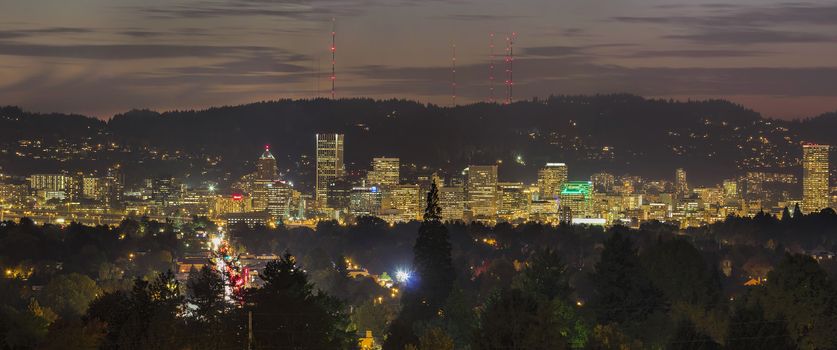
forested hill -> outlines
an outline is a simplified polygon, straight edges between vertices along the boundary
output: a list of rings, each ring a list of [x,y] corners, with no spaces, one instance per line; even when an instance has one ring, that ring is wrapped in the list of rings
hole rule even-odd
[[[229,173],[233,176],[249,171],[262,146],[269,143],[283,171],[303,184],[309,179],[316,132],[338,132],[346,134],[346,159],[352,168],[365,168],[373,156],[398,156],[403,163],[455,172],[470,164],[493,164],[501,160],[501,179],[533,181],[537,168],[548,162],[568,162],[571,178],[584,178],[596,170],[670,178],[675,167],[685,167],[694,181],[711,182],[754,169],[797,171],[802,140],[837,145],[837,113],[828,114],[802,121],[781,121],[764,119],[756,112],[723,100],[679,102],[622,95],[562,96],[503,105],[478,103],[451,108],[400,100],[343,99],[285,100],[191,111],[156,112],[137,109],[114,117],[106,122],[80,116],[31,114],[14,107],[0,108],[0,165],[5,171],[18,174],[53,168],[94,165],[115,161],[131,162],[143,161],[132,176],[151,176],[162,171],[195,179]],[[36,149],[21,144],[21,140],[40,141],[41,149],[86,147],[82,154],[68,154],[57,160],[48,152],[35,159]]]

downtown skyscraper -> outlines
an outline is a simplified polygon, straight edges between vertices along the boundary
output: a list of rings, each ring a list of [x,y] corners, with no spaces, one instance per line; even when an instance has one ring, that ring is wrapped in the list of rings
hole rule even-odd
[[[344,134],[316,134],[316,178],[315,201],[318,208],[323,208],[327,206],[328,189],[329,183],[343,176],[345,172],[344,157]]]
[[[538,171],[538,184],[540,199],[543,200],[553,200],[558,198],[562,188],[563,184],[567,182],[568,178],[568,169],[566,163],[546,163],[545,167]]]
[[[804,213],[809,213],[818,211],[829,206],[829,145],[824,145],[807,143],[803,145],[803,157],[802,161],[803,171],[803,192],[802,209]]]
[[[472,165],[467,168],[467,178],[466,191],[468,208],[475,219],[482,219],[495,217],[498,211],[498,199],[497,195],[498,185],[498,169],[497,165]]]
[[[367,175],[367,185],[391,186],[395,186],[399,184],[400,180],[400,170],[399,172],[400,162],[399,158],[377,157],[379,158],[373,158],[372,163],[372,170]]]
[[[265,146],[265,149],[263,153],[257,161],[256,166],[257,170],[256,174],[256,178],[262,180],[275,180],[277,177],[277,163],[275,158],[270,151],[269,146]]]

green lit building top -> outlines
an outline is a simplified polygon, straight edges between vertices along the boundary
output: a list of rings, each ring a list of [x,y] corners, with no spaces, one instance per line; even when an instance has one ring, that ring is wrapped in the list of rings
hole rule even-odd
[[[577,218],[583,218],[590,217],[593,213],[593,202],[592,198],[593,190],[593,184],[589,181],[568,181],[563,184],[561,190],[559,198],[559,204],[561,208],[568,208],[571,212],[572,217]]]

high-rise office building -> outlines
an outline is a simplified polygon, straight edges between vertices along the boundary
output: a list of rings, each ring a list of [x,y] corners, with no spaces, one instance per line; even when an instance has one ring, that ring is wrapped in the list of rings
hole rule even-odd
[[[271,218],[274,222],[289,219],[291,212],[291,207],[292,187],[286,181],[272,181],[267,187],[267,204],[266,209]]]
[[[342,177],[345,173],[344,156],[344,134],[316,134],[316,179],[315,200],[317,207],[322,209],[328,205],[327,196],[329,184],[338,178]]]
[[[497,205],[498,167],[495,165],[481,166],[473,165],[468,167],[467,172],[467,177],[466,192],[468,208],[476,220],[489,220],[494,219],[498,211]]]
[[[273,180],[277,179],[277,164],[276,160],[270,151],[269,146],[265,146],[265,149],[263,153],[257,161],[256,168],[257,166],[256,178],[260,180]]]
[[[33,174],[28,178],[31,191],[35,192],[40,191],[48,191],[50,192],[65,191],[70,187],[73,180],[72,177],[61,174]]]
[[[540,190],[540,200],[550,200],[557,199],[560,193],[563,184],[567,181],[568,175],[568,170],[565,163],[546,163],[545,167],[539,170],[538,175],[538,186]]]
[[[400,162],[399,158],[377,157],[379,158],[373,158],[372,163],[372,170],[367,175],[367,185],[390,186],[395,186],[399,184],[400,180],[400,174],[399,170]]]
[[[389,222],[406,222],[414,220],[419,220],[423,211],[420,207],[420,187],[417,185],[398,185],[385,188],[382,200],[382,211],[386,211],[390,218]]]
[[[370,187],[354,187],[350,194],[350,200],[349,213],[355,217],[366,216],[378,216],[381,208],[382,200],[382,193],[381,189],[375,186]]]
[[[178,194],[178,188],[174,178],[167,176],[160,176],[152,179],[152,191],[151,198],[159,207],[166,207],[176,202]]]
[[[587,218],[592,216],[594,210],[593,201],[593,187],[592,182],[586,181],[567,181],[562,187],[560,194],[560,209],[569,211],[572,218]]]
[[[100,192],[108,206],[112,208],[122,205],[124,194],[124,189],[125,179],[121,164],[115,164],[108,168],[105,177],[101,179],[100,184],[102,188]]]
[[[344,215],[348,213],[350,204],[350,195],[354,186],[353,183],[345,178],[337,178],[328,185],[327,192],[327,207],[335,211],[339,211],[338,215]]]
[[[728,179],[723,181],[723,189],[725,200],[729,201],[737,199],[739,195],[738,181],[732,179]]]
[[[498,184],[499,196],[498,215],[502,220],[512,221],[520,219],[526,219],[528,216],[528,207],[529,199],[525,190],[525,186],[520,182],[502,182]]]
[[[686,176],[686,171],[682,168],[677,168],[675,176],[675,193],[680,196],[684,196],[688,193],[689,189]]]
[[[829,145],[823,145],[807,143],[803,145],[803,194],[802,209],[804,213],[809,213],[818,211],[829,206]]]
[[[250,189],[250,193],[252,200],[252,207],[254,211],[262,211],[267,209],[268,205],[270,188],[275,180],[265,179],[255,179],[251,181]]]
[[[98,177],[92,176],[84,176],[82,179],[82,196],[86,199],[96,200],[100,200],[102,196],[101,187],[102,179]]]
[[[446,186],[438,188],[439,205],[441,208],[441,212],[442,220],[447,221],[460,221],[464,219],[465,201],[465,194],[462,186]]]
[[[215,215],[219,216],[232,213],[243,213],[252,211],[252,202],[250,197],[242,194],[232,194],[234,195],[217,196],[214,201]]]

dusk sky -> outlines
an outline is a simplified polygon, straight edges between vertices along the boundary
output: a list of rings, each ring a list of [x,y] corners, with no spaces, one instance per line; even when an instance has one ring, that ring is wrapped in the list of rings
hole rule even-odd
[[[505,37],[512,32],[519,33],[515,46],[515,99],[556,94],[632,93],[650,97],[686,99],[725,98],[776,118],[806,117],[837,110],[837,1],[812,2],[656,0],[315,0],[311,1],[231,0],[180,1],[148,0],[0,1],[0,105],[16,105],[39,112],[75,112],[103,118],[138,107],[159,110],[200,108],[283,98],[309,98],[329,95],[331,19],[337,19],[337,97],[401,98],[450,105],[451,44],[457,45],[458,103],[474,102],[488,99],[489,33],[496,33],[497,55],[502,56]],[[498,57],[496,76],[503,81],[503,66]]]

